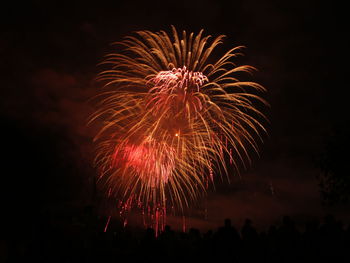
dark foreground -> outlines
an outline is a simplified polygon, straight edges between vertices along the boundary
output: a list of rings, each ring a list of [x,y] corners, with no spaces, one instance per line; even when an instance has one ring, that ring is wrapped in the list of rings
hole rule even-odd
[[[48,214],[38,216],[35,221],[27,224],[24,222],[15,229],[6,229],[0,239],[0,262],[118,262],[126,260],[130,262],[177,262],[200,261],[205,262],[209,260],[215,262],[350,262],[350,227],[344,225],[331,216],[326,216],[320,223],[316,220],[306,224],[302,231],[297,230],[292,219],[286,216],[282,220],[281,224],[277,226],[273,225],[265,232],[258,232],[251,221],[247,219],[244,225],[238,229],[227,218],[223,226],[213,231],[202,233],[197,229],[191,229],[186,233],[173,231],[169,226],[156,238],[153,229],[139,229],[120,226],[118,222],[111,220],[107,232],[103,232],[106,218],[97,219],[87,209],[81,217],[61,218],[54,218]]]

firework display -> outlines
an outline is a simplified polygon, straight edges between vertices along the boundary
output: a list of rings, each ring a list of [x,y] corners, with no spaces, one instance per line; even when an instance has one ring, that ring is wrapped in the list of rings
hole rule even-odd
[[[261,139],[260,132],[266,132],[260,120],[265,118],[262,112],[255,107],[255,103],[267,104],[258,94],[266,90],[256,82],[238,80],[242,72],[252,73],[255,69],[249,65],[237,66],[234,59],[241,54],[241,46],[230,49],[221,57],[215,60],[212,53],[217,46],[222,43],[224,36],[220,35],[212,40],[210,36],[203,36],[203,29],[197,34],[178,33],[172,26],[172,33],[143,31],[136,32],[135,36],[127,36],[123,41],[116,43],[119,51],[108,55],[104,62],[110,68],[99,74],[98,79],[104,82],[108,90],[100,95],[96,111],[91,117],[90,121],[103,123],[94,140],[98,148],[95,161],[100,173],[99,179],[103,181],[110,194],[118,198],[120,206],[124,210],[136,205],[151,215],[158,222],[160,217],[164,219],[168,207],[174,207],[180,211],[188,207],[206,192],[208,184],[213,182],[215,172],[222,174],[227,172],[227,162],[238,172],[240,165],[251,161],[249,154],[251,150],[258,152],[257,138]]]

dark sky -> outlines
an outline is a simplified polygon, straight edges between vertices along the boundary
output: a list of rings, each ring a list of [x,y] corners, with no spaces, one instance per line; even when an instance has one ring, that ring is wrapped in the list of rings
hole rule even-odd
[[[342,1],[255,1],[251,0],[222,2],[205,0],[191,1],[25,1],[2,6],[0,47],[1,93],[0,99],[1,133],[3,160],[2,185],[2,200],[9,213],[15,215],[32,214],[44,207],[56,208],[71,207],[88,204],[91,200],[94,170],[91,164],[93,128],[86,127],[86,120],[93,109],[88,100],[102,88],[93,80],[101,68],[97,64],[114,48],[109,44],[136,30],[169,30],[172,24],[179,29],[196,32],[203,28],[207,34],[216,35],[223,34],[227,35],[223,49],[244,44],[246,56],[240,61],[260,69],[252,79],[269,89],[265,96],[272,106],[266,112],[271,121],[268,127],[269,134],[261,148],[261,158],[255,157],[253,165],[239,177],[234,177],[230,186],[218,180],[216,192],[210,192],[207,201],[208,214],[206,220],[200,211],[193,211],[190,217],[190,224],[204,228],[217,226],[228,216],[238,223],[248,216],[262,226],[279,219],[281,215],[288,214],[300,219],[322,215],[329,210],[321,206],[316,177],[320,172],[315,162],[324,148],[324,144],[334,127],[348,121],[347,106],[349,101],[347,97],[348,57],[349,47],[347,22],[348,16]],[[340,216],[346,214],[340,209],[332,208]]]

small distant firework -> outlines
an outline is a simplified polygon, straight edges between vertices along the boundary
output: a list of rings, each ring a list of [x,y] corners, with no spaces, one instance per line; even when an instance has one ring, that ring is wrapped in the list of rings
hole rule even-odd
[[[252,73],[255,69],[249,65],[237,66],[231,61],[240,54],[241,46],[230,49],[220,58],[212,63],[207,62],[212,52],[222,41],[225,36],[221,35],[210,41],[210,36],[203,36],[203,29],[196,35],[183,32],[181,37],[173,26],[171,35],[163,31],[154,33],[149,31],[138,31],[135,36],[126,37],[122,42],[115,43],[122,47],[120,53],[109,54],[104,62],[111,68],[99,74],[98,79],[105,82],[110,89],[99,96],[98,108],[89,121],[100,120],[103,125],[94,140],[97,144],[96,164],[99,169],[100,176],[118,199],[121,209],[128,210],[135,204],[153,218],[157,227],[161,217],[165,221],[167,207],[174,207],[180,211],[189,206],[205,193],[209,182],[213,182],[213,171],[220,169],[227,172],[225,159],[229,161],[238,173],[238,163],[250,162],[247,146],[258,152],[256,137],[261,139],[260,132],[267,132],[258,119],[265,116],[254,106],[255,102],[267,103],[255,93],[265,91],[264,87],[254,82],[237,80],[237,74],[243,72]]]

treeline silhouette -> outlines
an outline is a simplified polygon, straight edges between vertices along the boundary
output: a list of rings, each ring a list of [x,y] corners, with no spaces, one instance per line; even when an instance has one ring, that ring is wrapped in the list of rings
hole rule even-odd
[[[181,262],[196,261],[229,262],[349,262],[350,227],[335,219],[332,215],[328,215],[320,221],[314,220],[307,223],[302,231],[298,230],[292,218],[284,216],[280,225],[272,225],[265,231],[257,231],[252,221],[247,218],[241,227],[234,225],[230,219],[226,219],[222,227],[202,233],[198,229],[192,228],[185,232],[173,231],[169,225],[156,237],[154,230],[150,228],[146,229],[125,227],[117,220],[111,220],[107,231],[103,232],[106,218],[98,218],[87,208],[81,216],[61,218],[54,217],[48,213],[39,215],[30,222],[24,222],[14,230],[9,228],[3,233],[0,244],[1,262],[118,262],[125,258],[130,262]]]

